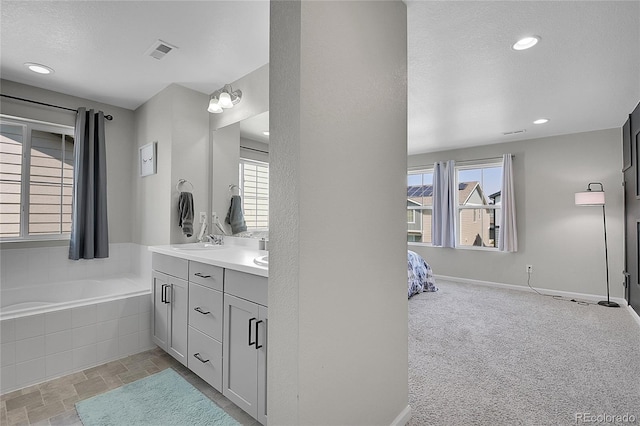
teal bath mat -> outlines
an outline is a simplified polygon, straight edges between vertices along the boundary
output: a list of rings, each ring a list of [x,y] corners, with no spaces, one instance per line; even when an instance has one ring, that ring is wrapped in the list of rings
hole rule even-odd
[[[193,425],[238,426],[240,424],[173,370],[169,368],[163,371],[100,395],[76,403],[77,412],[84,426],[189,426]]]

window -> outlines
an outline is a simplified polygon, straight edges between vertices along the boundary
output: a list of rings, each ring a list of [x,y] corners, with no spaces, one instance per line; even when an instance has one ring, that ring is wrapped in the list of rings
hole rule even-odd
[[[488,247],[493,248],[497,247],[497,238],[499,231],[501,204],[500,200],[502,173],[502,163],[498,162],[457,166],[456,171],[458,186],[458,246]]]
[[[239,166],[240,179],[239,180],[242,193],[243,209],[247,230],[267,230],[269,222],[269,164],[267,163],[241,158]]]
[[[0,239],[46,239],[70,233],[71,223],[71,201],[72,197],[74,160],[73,153],[73,128],[24,120],[1,118],[0,123]]]
[[[418,171],[410,172],[407,177],[407,241],[412,242],[431,243],[431,224],[433,200],[433,170],[422,170]]]

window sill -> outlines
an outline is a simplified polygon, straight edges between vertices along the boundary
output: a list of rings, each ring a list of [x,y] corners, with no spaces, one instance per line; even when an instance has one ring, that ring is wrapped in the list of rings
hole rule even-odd
[[[69,236],[61,236],[63,235],[52,238],[24,239],[6,239],[0,240],[0,249],[10,249],[31,248],[44,247],[67,246],[69,245]]]

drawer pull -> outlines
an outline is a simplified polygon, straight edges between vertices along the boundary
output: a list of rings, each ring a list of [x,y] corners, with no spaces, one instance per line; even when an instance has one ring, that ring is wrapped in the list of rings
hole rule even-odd
[[[255,333],[256,339],[255,344],[255,348],[258,349],[262,348],[263,346],[258,343],[259,339],[259,324],[264,323],[262,322],[264,321],[260,320],[255,323]]]
[[[199,353],[195,353],[194,356],[194,357],[200,361],[200,362],[205,363],[209,362],[211,360],[205,360],[201,357]]]
[[[194,307],[194,310],[204,315],[206,315],[210,313],[210,311],[204,312],[200,307],[196,307],[195,309]]]
[[[202,275],[204,274],[197,272],[199,273],[195,273],[194,275],[202,278],[211,278],[211,275]]]

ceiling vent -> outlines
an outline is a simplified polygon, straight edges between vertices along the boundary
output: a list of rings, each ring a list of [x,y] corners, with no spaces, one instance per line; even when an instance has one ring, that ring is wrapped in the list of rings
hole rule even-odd
[[[508,136],[508,135],[512,135],[521,134],[526,132],[526,129],[522,129],[520,130],[511,131],[507,132],[504,132],[503,135]]]
[[[144,54],[159,60],[161,59],[170,52],[174,49],[177,49],[177,47],[161,40],[156,40],[152,46]]]

